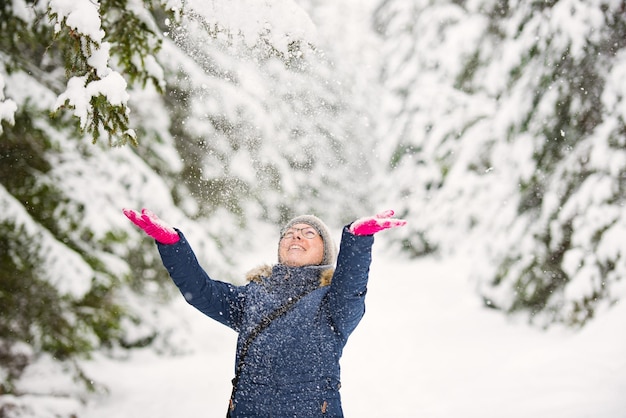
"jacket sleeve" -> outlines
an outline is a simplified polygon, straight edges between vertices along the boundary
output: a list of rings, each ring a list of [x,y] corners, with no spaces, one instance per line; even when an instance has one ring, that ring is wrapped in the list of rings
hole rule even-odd
[[[356,236],[349,232],[347,227],[344,227],[335,271],[333,277],[329,294],[331,318],[336,331],[345,339],[352,333],[364,315],[365,309],[364,301],[367,290],[367,284],[371,259],[371,251],[374,240],[374,235],[362,236]]]
[[[241,323],[242,309],[244,298],[244,289],[227,283],[211,279],[200,265],[194,253],[182,232],[177,230],[180,236],[179,242],[169,245],[156,242],[163,263],[172,279],[188,303],[206,315],[223,324],[238,331]]]

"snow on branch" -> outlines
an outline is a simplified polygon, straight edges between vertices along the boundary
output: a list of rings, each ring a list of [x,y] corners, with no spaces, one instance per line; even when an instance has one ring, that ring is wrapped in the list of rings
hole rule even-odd
[[[164,91],[163,73],[154,56],[161,46],[161,41],[157,26],[147,9],[126,3],[84,0],[50,0],[48,8],[48,15],[54,27],[55,40],[63,52],[68,79],[66,90],[59,95],[53,111],[57,112],[62,108],[71,109],[73,115],[80,120],[80,128],[92,135],[94,144],[103,135],[108,136],[110,145],[118,145],[130,142],[136,145],[136,133],[130,128],[128,103],[129,97],[129,83],[152,81],[159,91]]]
[[[203,0],[188,0],[186,4],[187,13],[195,14],[203,20],[208,26],[219,26],[233,33],[238,33],[242,35],[250,48],[258,42],[260,36],[265,35],[269,36],[268,42],[279,51],[286,54],[289,50],[289,44],[296,41],[314,42],[317,37],[316,27],[306,12],[292,0],[261,1],[257,0],[221,1],[207,2]]]
[[[2,122],[5,121],[12,125],[15,123],[14,116],[17,109],[17,104],[13,100],[9,99],[5,99],[4,91],[5,83],[4,77],[0,73],[0,134],[3,134]]]

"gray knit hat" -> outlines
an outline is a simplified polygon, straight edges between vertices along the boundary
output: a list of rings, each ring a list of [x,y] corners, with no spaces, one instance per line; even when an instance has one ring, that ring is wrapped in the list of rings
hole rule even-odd
[[[281,229],[280,234],[281,238],[288,229],[297,224],[307,224],[314,228],[320,235],[324,244],[324,255],[320,265],[334,265],[337,254],[337,248],[331,235],[328,228],[322,220],[313,215],[301,215],[292,219]]]

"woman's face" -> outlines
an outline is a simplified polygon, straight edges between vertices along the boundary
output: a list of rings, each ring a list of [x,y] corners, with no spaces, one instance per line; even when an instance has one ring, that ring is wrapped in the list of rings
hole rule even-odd
[[[307,224],[300,223],[294,225],[284,232],[279,244],[279,262],[285,265],[292,266],[318,265],[322,262],[324,254],[324,244],[321,237],[314,228]]]

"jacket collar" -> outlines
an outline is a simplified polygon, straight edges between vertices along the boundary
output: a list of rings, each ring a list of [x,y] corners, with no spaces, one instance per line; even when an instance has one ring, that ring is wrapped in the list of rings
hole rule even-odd
[[[250,282],[265,283],[283,280],[288,277],[295,277],[301,280],[307,281],[317,279],[320,287],[330,285],[334,271],[331,265],[292,267],[281,264],[270,265],[264,264],[249,271],[246,275],[246,280]]]

